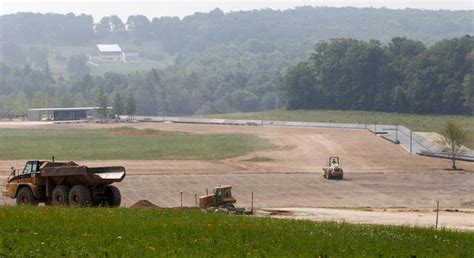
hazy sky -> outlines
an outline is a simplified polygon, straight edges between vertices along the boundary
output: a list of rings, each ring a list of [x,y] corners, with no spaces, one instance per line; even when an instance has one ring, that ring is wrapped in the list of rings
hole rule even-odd
[[[337,0],[333,1],[327,0],[316,0],[310,1],[306,0],[286,1],[279,0],[269,1],[232,0],[210,1],[196,0],[192,1],[188,0],[177,0],[173,1],[169,0],[140,0],[136,1],[98,0],[94,1],[88,0],[51,0],[47,1],[35,0],[0,0],[0,14],[6,14],[19,12],[62,13],[72,12],[78,14],[84,13],[93,15],[95,20],[97,20],[104,16],[115,14],[125,20],[129,15],[138,14],[143,14],[150,18],[162,16],[174,16],[183,17],[198,12],[207,12],[215,8],[219,8],[226,12],[233,11],[258,9],[267,8],[283,10],[305,5],[318,6],[327,6],[340,7],[344,6],[367,7],[385,7],[393,9],[414,8],[436,10],[440,9],[457,10],[474,10],[474,0],[373,0]]]

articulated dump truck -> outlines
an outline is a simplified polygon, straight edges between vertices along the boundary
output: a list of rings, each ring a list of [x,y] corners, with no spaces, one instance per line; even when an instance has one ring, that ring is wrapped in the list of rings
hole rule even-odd
[[[12,171],[9,177],[2,194],[7,197],[16,199],[17,205],[38,205],[38,203],[44,203],[47,205],[56,205],[80,207],[85,206],[97,206],[116,207],[120,206],[121,200],[121,195],[119,189],[111,184],[115,182],[119,182],[123,180],[126,174],[125,168],[120,166],[110,167],[90,167],[78,165],[74,162],[56,162],[52,161],[28,161],[25,167],[22,171],[16,170],[12,167]]]

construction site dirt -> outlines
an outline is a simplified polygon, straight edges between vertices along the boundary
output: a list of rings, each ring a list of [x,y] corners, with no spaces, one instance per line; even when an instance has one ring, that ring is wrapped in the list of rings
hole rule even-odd
[[[122,206],[128,207],[140,200],[148,200],[160,207],[175,207],[180,205],[181,192],[183,192],[183,205],[192,206],[196,204],[196,195],[200,196],[217,185],[233,185],[233,194],[237,200],[237,206],[244,207],[250,206],[252,192],[254,192],[254,206],[261,209],[274,208],[290,210],[294,208],[338,208],[355,212],[346,212],[350,218],[341,218],[330,213],[326,216],[302,216],[306,219],[348,221],[356,223],[409,224],[418,224],[417,220],[406,220],[401,214],[400,219],[387,220],[382,216],[365,215],[357,209],[370,209],[363,212],[373,212],[412,213],[422,210],[433,211],[438,200],[442,209],[459,210],[444,226],[470,230],[474,229],[474,163],[461,162],[457,165],[465,170],[453,172],[445,169],[450,167],[450,160],[438,159],[411,155],[399,146],[389,142],[367,131],[357,130],[245,126],[149,123],[125,124],[142,129],[147,128],[165,131],[180,131],[192,133],[248,133],[269,140],[275,147],[270,150],[251,153],[236,157],[219,160],[80,160],[81,164],[92,166],[108,166],[119,165],[127,168],[128,178],[117,185],[122,193]],[[0,123],[0,128],[108,128],[125,125],[115,124],[65,124],[61,125],[18,123]],[[327,158],[332,155],[340,156],[344,172],[344,180],[337,181],[325,180],[322,176],[322,167],[327,165]],[[0,160],[0,189],[5,181],[11,166],[21,167],[25,160]],[[14,204],[13,200],[0,197],[0,204]],[[296,212],[294,218],[301,218]]]

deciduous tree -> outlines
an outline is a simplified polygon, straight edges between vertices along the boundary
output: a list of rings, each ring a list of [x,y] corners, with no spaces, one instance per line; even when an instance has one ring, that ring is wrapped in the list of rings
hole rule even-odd
[[[456,160],[463,151],[463,145],[467,140],[467,131],[458,123],[454,121],[448,121],[439,131],[442,137],[442,142],[445,148],[450,155],[452,162],[452,170],[457,170],[456,164]]]

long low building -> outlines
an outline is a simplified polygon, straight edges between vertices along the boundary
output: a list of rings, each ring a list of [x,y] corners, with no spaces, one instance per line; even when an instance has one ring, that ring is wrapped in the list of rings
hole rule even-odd
[[[95,111],[101,108],[99,107],[75,107],[73,108],[36,108],[28,109],[28,121],[40,121],[44,119],[49,120],[59,121],[80,120],[84,120],[95,115]],[[107,107],[110,111],[113,107]]]

